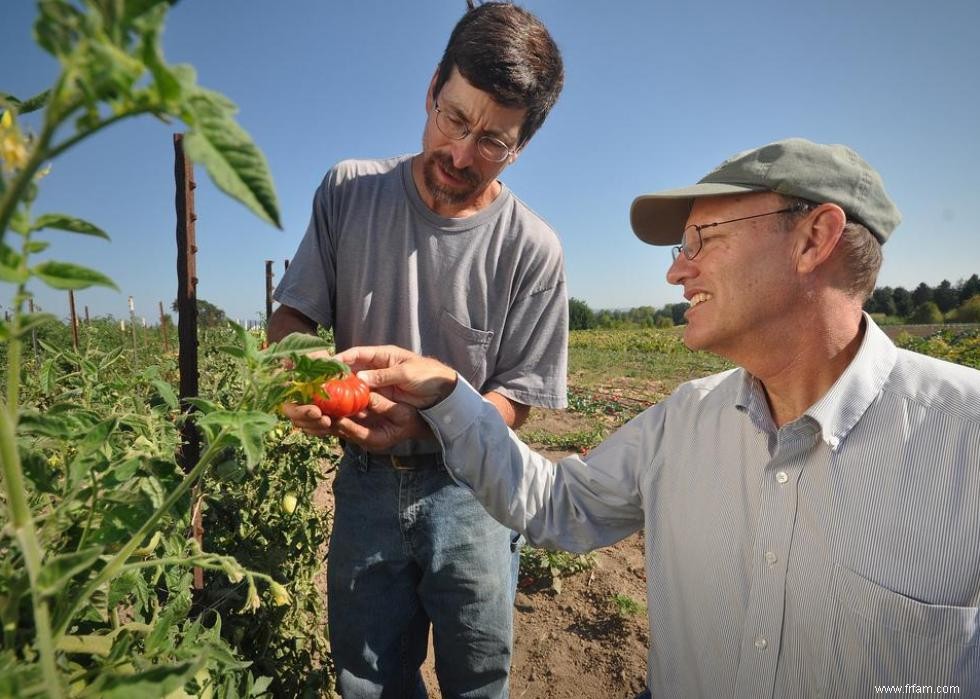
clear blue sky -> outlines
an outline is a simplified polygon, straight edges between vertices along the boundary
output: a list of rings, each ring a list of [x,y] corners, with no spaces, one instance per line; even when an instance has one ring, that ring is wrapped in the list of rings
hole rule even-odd
[[[682,301],[679,290],[663,281],[670,253],[638,242],[628,227],[628,207],[637,193],[690,184],[735,151],[791,136],[850,144],[879,169],[905,220],[886,246],[880,286],[955,281],[980,271],[977,201],[980,189],[980,4],[974,0],[835,0],[824,2],[692,2],[529,0],[524,4],[547,23],[564,54],[567,87],[543,128],[502,179],[558,231],[566,252],[569,293],[598,310]],[[170,11],[164,38],[166,59],[195,65],[201,85],[220,90],[240,106],[240,122],[268,156],[280,200],[284,231],[271,228],[217,191],[198,167],[198,294],[238,319],[256,319],[264,310],[264,259],[275,260],[276,282],[306,228],[313,191],[331,164],[347,157],[381,157],[418,150],[423,123],[425,91],[452,27],[465,7],[464,0],[392,0],[247,2],[242,0],[184,0]],[[84,290],[76,301],[96,315],[128,316],[127,296],[134,296],[137,313],[154,322],[158,300],[169,306],[176,294],[172,133],[181,127],[146,118],[112,127],[55,162],[34,212],[58,211],[84,217],[111,233],[112,243],[54,233],[50,256],[94,266],[115,279],[122,292]],[[0,89],[25,98],[47,87],[57,71],[54,61],[30,39],[36,6],[27,0],[3,0],[0,16]],[[67,295],[37,287],[37,298],[46,311],[67,315]],[[3,289],[0,305],[10,304],[9,289]]]

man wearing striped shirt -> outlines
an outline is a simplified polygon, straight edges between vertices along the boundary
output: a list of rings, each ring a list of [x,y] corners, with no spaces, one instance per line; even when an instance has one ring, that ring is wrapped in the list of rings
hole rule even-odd
[[[667,277],[689,300],[684,337],[687,346],[727,357],[740,368],[687,383],[624,426],[584,459],[572,455],[556,465],[533,453],[506,428],[496,411],[449,368],[396,348],[354,348],[340,357],[368,370],[363,378],[402,403],[375,398],[375,407],[395,423],[416,405],[438,436],[453,478],[470,488],[494,517],[540,546],[581,552],[610,544],[642,528],[645,532],[650,631],[648,684],[655,697],[859,697],[875,695],[875,686],[951,687],[961,696],[980,696],[980,372],[896,348],[861,307],[874,288],[884,244],[901,219],[877,172],[850,148],[789,138],[731,157],[692,187],[637,197],[630,212],[634,232],[647,243],[676,246]],[[362,425],[345,422],[339,429],[364,430]]]

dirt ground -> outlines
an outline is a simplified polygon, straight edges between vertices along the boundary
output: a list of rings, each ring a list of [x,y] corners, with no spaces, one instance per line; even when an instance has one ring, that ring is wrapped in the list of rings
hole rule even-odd
[[[595,553],[596,567],[563,578],[560,593],[521,583],[515,602],[515,634],[510,693],[512,699],[631,699],[644,689],[648,640],[646,613],[646,588],[643,557],[643,538],[641,532]],[[534,412],[526,428],[557,433],[577,430],[580,416],[562,411],[538,411]],[[423,672],[431,699],[442,699],[434,667],[431,644]],[[327,482],[321,492],[328,506],[332,505],[329,487]],[[555,460],[565,453],[540,450]]]

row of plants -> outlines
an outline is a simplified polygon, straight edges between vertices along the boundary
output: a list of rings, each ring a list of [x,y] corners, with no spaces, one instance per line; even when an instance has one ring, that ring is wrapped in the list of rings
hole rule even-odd
[[[22,553],[5,535],[0,584],[5,634],[0,655],[0,696],[55,695],[61,688],[68,695],[128,696],[141,691],[210,691],[215,696],[251,696],[271,691],[280,696],[316,696],[329,686],[324,600],[313,579],[321,569],[330,514],[315,506],[314,494],[332,457],[328,441],[308,439],[273,414],[282,398],[268,382],[279,382],[280,358],[297,350],[281,344],[262,352],[254,337],[239,329],[202,352],[202,399],[196,401],[205,450],[188,475],[178,467],[179,429],[184,419],[175,394],[176,359],[161,352],[159,362],[143,367],[132,365],[130,348],[113,337],[75,352],[48,344],[48,324],[39,327],[39,364],[29,357],[22,375],[18,447],[30,512],[46,556],[34,589]],[[38,627],[30,612],[32,595],[49,605],[56,666],[55,688],[39,676]],[[189,534],[193,509],[202,508],[205,532],[203,548]],[[192,568],[205,570],[205,588],[192,591]],[[4,515],[0,522],[8,536],[14,523]],[[312,338],[298,350],[325,344]]]
[[[941,359],[977,369],[980,369],[980,329],[972,329],[963,331],[952,328],[943,328],[930,335],[922,337],[912,335],[906,332],[900,334],[894,339],[897,346]]]

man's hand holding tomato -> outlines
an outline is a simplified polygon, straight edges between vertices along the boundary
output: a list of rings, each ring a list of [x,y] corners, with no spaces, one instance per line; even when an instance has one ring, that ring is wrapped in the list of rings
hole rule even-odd
[[[354,419],[344,419],[336,423],[333,433],[358,444],[369,451],[384,450],[403,440],[432,437],[431,430],[418,413],[417,407],[428,407],[447,396],[456,384],[456,372],[442,363],[394,346],[352,348],[337,355],[337,359],[347,364],[355,371],[367,369],[362,375],[370,387],[380,391],[371,393],[371,402],[367,413]]]
[[[324,381],[321,391],[314,392],[310,401],[302,403],[292,402],[285,403],[282,408],[283,414],[299,429],[310,435],[321,437],[332,435],[355,443],[369,451],[385,451],[401,441],[432,436],[428,427],[412,406],[393,402],[383,395],[373,393],[354,373]],[[336,360],[345,361],[339,354]],[[311,358],[321,353],[312,353]]]

